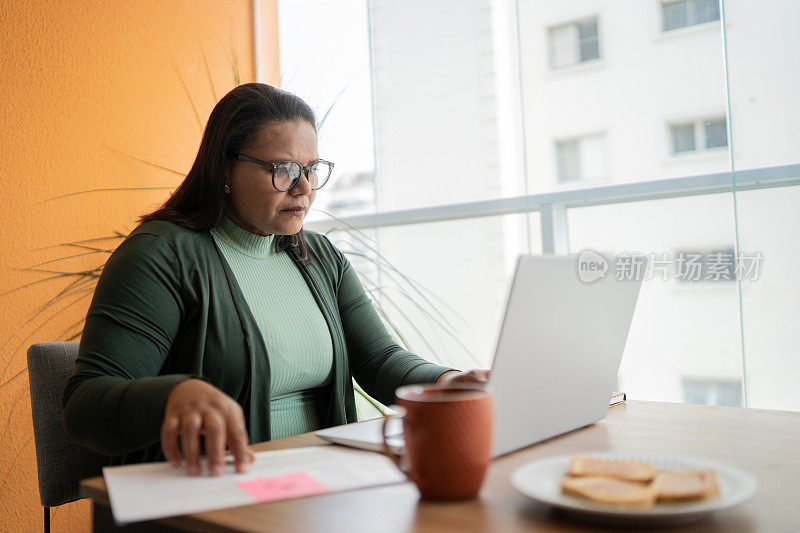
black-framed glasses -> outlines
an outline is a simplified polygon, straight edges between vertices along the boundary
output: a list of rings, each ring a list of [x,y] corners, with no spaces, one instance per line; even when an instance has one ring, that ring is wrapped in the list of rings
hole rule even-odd
[[[316,160],[305,166],[295,161],[268,162],[239,153],[236,158],[237,160],[250,162],[258,164],[272,171],[272,181],[274,188],[280,191],[287,191],[293,188],[297,183],[304,172],[308,180],[312,190],[317,190],[323,187],[328,180],[334,167],[334,163],[323,160]]]

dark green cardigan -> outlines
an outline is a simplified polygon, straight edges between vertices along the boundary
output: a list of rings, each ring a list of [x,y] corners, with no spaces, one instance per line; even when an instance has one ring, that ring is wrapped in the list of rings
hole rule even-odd
[[[202,377],[242,404],[251,443],[269,440],[270,367],[263,338],[231,270],[208,232],[192,231],[172,223],[159,221],[142,224],[119,246],[106,263],[87,316],[74,372],[67,384],[63,399],[63,421],[67,434],[83,445],[115,458],[114,464],[161,460],[160,431],[167,398],[175,385],[191,377]],[[372,396],[386,404],[393,402],[394,389],[404,384],[434,382],[447,368],[432,364],[401,348],[387,332],[347,259],[324,235],[305,232],[312,263],[305,265],[293,258],[318,303],[328,325],[333,343],[334,369],[329,405],[323,419],[327,427],[357,421],[352,377]]]

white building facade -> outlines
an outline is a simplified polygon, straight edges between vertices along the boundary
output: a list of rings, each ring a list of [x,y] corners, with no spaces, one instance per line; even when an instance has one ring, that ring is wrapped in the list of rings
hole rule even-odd
[[[339,218],[358,214],[365,229],[387,213],[404,211],[393,225],[357,234],[333,233],[333,240],[353,251],[352,260],[367,279],[373,297],[403,340],[422,355],[457,367],[490,366],[514,260],[520,253],[577,252],[587,248],[613,253],[640,252],[670,263],[667,272],[645,280],[617,385],[635,398],[800,410],[798,345],[800,242],[793,233],[800,224],[800,100],[794,96],[800,81],[800,38],[792,25],[800,16],[800,2],[789,0],[572,0],[557,2],[542,0],[339,0],[322,3],[295,0],[282,2],[282,70],[292,82],[286,88],[306,98],[328,120],[320,135],[320,149],[340,170],[315,204]],[[526,213],[474,217],[494,199],[548,197],[569,194],[573,203],[547,207],[522,202]],[[733,278],[735,254],[762,255],[757,280]],[[675,263],[681,258],[699,257],[699,279]],[[426,209],[447,221],[405,224]],[[668,189],[643,201],[629,194]],[[709,180],[717,184],[713,194],[696,190]],[[751,188],[732,187],[731,172]],[[581,199],[603,197],[607,199],[585,205]],[[762,174],[770,187],[758,189]],[[623,187],[630,196],[615,196]]]
[[[798,40],[793,34],[763,44],[765,9],[797,9],[777,1],[761,7],[744,1],[727,1],[729,70],[733,134],[729,140],[721,13],[717,1],[572,0],[568,2],[519,0],[517,19],[506,2],[483,0],[426,2],[369,1],[376,149],[376,191],[378,212],[606,185],[710,174],[736,169],[798,163],[798,149],[786,139],[800,140],[800,116],[773,117],[783,136],[776,143],[763,136],[765,109],[777,111],[775,100],[791,96],[773,86],[790,87],[784,58],[775,57],[773,48]],[[739,405],[743,402],[742,375],[763,365],[746,358],[747,305],[758,315],[768,306],[762,297],[787,280],[763,274],[757,282],[742,282],[741,302],[736,280],[704,275],[696,281],[672,268],[668,276],[645,282],[623,362],[619,386],[637,398]],[[537,213],[380,229],[380,247],[396,266],[435,291],[470,324],[460,335],[479,362],[488,367],[514,258],[520,253],[541,251]],[[727,193],[569,209],[569,251],[591,248],[614,253],[639,251],[670,259],[699,254],[706,270],[712,257],[761,252],[747,227],[736,229],[733,193]],[[771,331],[770,338],[783,352],[772,356],[800,373],[788,348],[797,344],[797,334],[790,330]],[[442,360],[462,367],[471,361],[455,340],[446,338],[433,347]],[[765,63],[774,84],[767,92],[744,72],[744,65]],[[421,336],[435,336],[436,324],[414,314],[414,305],[402,305],[406,321],[415,323]],[[759,194],[765,198],[798,194],[791,188],[767,193],[738,193],[752,211]],[[766,393],[766,382],[750,389],[751,400],[775,407],[777,395]],[[800,258],[796,245],[772,250],[784,264],[796,264]],[[755,339],[768,336],[770,324],[755,320],[750,331]],[[510,44],[508,29],[517,23],[519,43]],[[761,371],[747,377],[758,381]]]

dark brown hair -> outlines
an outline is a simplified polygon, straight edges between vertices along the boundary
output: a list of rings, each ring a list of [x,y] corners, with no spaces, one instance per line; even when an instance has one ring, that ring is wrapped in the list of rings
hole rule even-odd
[[[226,163],[249,145],[262,126],[279,122],[305,121],[316,130],[316,122],[314,112],[302,99],[288,92],[260,83],[247,83],[234,88],[217,103],[209,117],[195,161],[185,179],[162,206],[153,212],[140,217],[140,222],[159,220],[172,222],[193,230],[208,231],[221,221],[225,205],[224,187]],[[277,251],[288,250],[296,255],[300,261],[308,262],[310,258],[302,229],[295,235],[276,235],[274,240]]]

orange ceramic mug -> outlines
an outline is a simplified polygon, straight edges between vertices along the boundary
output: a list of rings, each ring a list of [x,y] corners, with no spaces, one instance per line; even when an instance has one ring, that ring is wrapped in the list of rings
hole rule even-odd
[[[430,385],[411,385],[397,388],[396,397],[398,414],[386,416],[383,423],[384,443],[384,452],[417,486],[423,498],[451,500],[474,498],[481,486],[491,459],[492,439],[492,396],[484,390],[462,386],[455,388],[443,388]],[[386,427],[391,417],[402,417],[405,446],[405,457],[401,456],[391,450],[387,442]]]

